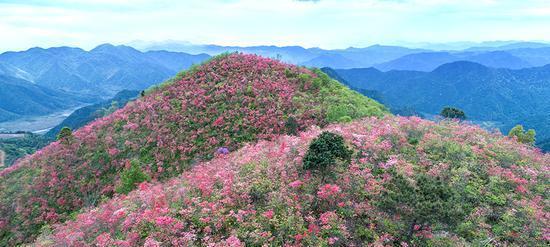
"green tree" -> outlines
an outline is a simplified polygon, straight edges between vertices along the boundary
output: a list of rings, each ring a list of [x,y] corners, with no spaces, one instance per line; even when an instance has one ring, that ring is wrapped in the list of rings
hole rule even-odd
[[[117,193],[126,194],[135,189],[139,183],[149,180],[151,178],[141,170],[139,161],[132,159],[130,167],[124,170],[121,174],[120,183],[118,187],[117,185],[116,191]]]
[[[329,132],[323,132],[311,142],[308,150],[303,160],[303,167],[307,170],[316,170],[320,172],[324,178],[330,167],[338,161],[349,162],[351,158],[352,151],[347,148],[342,136]]]
[[[441,112],[441,113],[439,114],[445,118],[458,119],[463,120],[467,118],[465,112],[457,108],[451,107],[444,107]]]
[[[508,136],[513,138],[517,138],[518,141],[525,144],[534,145],[536,138],[535,139],[536,133],[534,129],[529,129],[529,130],[525,132],[523,126],[521,125],[517,125],[509,131]]]
[[[57,136],[57,140],[61,141],[63,143],[67,144],[71,142],[72,138],[72,130],[68,127],[63,127],[60,131]]]

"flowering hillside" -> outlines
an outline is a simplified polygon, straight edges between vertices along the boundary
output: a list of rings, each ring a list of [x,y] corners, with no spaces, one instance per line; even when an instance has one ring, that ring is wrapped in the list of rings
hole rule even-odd
[[[62,138],[13,166],[0,172],[0,246],[30,242],[48,224],[59,223],[71,218],[82,208],[96,205],[117,193],[126,193],[135,188],[137,181],[160,181],[179,175],[194,164],[212,158],[218,149],[222,153],[235,150],[247,142],[272,138],[285,133],[293,134],[311,125],[323,126],[332,122],[344,122],[366,116],[381,116],[387,113],[383,106],[344,87],[318,70],[313,71],[253,55],[230,54],[218,57],[181,75],[175,80],[151,91],[147,95],[106,117],[95,121],[73,133],[64,130]]]
[[[499,134],[491,134],[477,127],[450,122],[435,123],[414,118],[388,117],[382,119],[368,118],[350,123],[331,125],[325,129],[313,128],[296,136],[282,136],[272,141],[261,141],[195,166],[181,176],[164,183],[141,183],[138,190],[126,195],[120,195],[78,215],[72,220],[56,226],[39,237],[36,244],[42,246],[321,246],[545,246],[550,242],[547,184],[549,180],[550,157],[531,147],[520,144]],[[350,159],[336,159],[321,173],[305,165],[314,149],[325,145],[318,141],[323,135],[332,141],[332,149],[341,149],[342,158],[350,154]],[[344,147],[337,147],[338,138],[344,141]],[[320,135],[323,130],[334,134]]]

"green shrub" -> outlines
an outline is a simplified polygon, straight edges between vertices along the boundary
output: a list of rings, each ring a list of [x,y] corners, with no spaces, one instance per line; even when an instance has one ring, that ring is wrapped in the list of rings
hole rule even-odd
[[[532,145],[534,145],[535,141],[536,132],[532,129],[527,130],[529,131],[524,131],[524,127],[521,125],[516,125],[515,127],[510,130],[508,136],[511,137],[515,137],[521,143]]]
[[[348,123],[353,121],[353,119],[349,116],[343,116],[339,118],[338,122],[343,123]]]
[[[446,107],[444,108],[443,108],[440,114],[442,116],[445,118],[458,119],[463,120],[467,118],[465,112],[457,108],[451,107]]]
[[[57,136],[57,140],[61,141],[63,143],[70,143],[70,142],[72,138],[72,130],[68,127],[63,127],[60,131],[58,135]]]
[[[324,132],[312,141],[306,154],[303,160],[303,167],[307,170],[315,170],[320,172],[324,175],[329,169],[333,165],[338,161],[350,162],[352,151],[347,148],[345,144],[342,136],[329,132]]]
[[[136,188],[139,183],[149,180],[149,176],[146,175],[141,169],[138,160],[133,160],[130,167],[122,172],[121,175],[120,185],[116,189],[116,193],[126,194]]]

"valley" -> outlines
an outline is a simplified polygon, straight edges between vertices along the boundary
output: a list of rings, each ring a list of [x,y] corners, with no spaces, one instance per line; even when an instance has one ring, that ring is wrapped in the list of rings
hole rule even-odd
[[[37,134],[43,134],[59,124],[71,114],[76,110],[87,105],[81,105],[68,109],[66,109],[43,116],[26,117],[19,119],[11,121],[0,122],[0,132],[14,132],[18,131],[31,132]]]

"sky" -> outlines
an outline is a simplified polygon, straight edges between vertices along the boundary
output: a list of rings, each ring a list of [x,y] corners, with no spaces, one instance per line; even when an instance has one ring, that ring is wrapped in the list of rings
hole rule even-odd
[[[421,42],[437,43],[463,41],[523,40],[550,41],[550,0],[172,0],[72,0],[24,1],[0,0],[0,51],[23,50],[31,47],[74,46],[90,49],[101,43],[124,44],[137,40],[152,41],[177,40],[203,44],[236,45],[244,46],[253,45],[300,45],[306,47],[336,48],[361,47],[376,44],[406,45]]]

